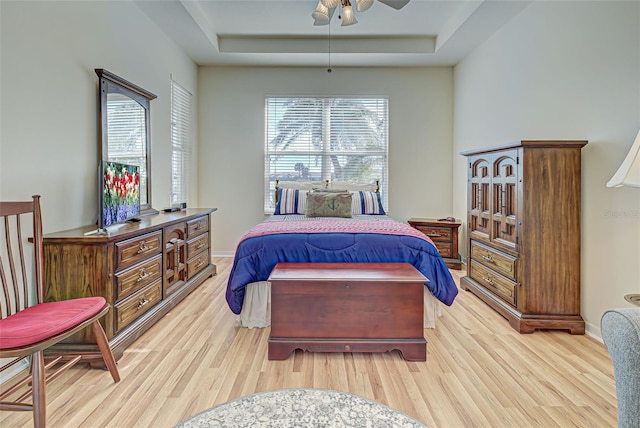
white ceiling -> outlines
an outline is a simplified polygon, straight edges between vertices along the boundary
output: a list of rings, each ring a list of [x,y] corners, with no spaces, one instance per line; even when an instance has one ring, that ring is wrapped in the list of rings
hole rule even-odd
[[[453,66],[508,21],[530,4],[530,1],[510,0],[489,1],[485,0],[464,1],[456,0],[412,0],[399,11],[377,1],[369,10],[361,13],[354,12],[358,21],[355,25],[341,27],[337,10],[328,26],[314,26],[312,15],[319,0],[138,0],[137,5],[200,65],[327,66],[330,60],[331,66]]]

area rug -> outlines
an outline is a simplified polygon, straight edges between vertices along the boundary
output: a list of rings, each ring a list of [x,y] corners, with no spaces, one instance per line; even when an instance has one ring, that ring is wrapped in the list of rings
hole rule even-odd
[[[257,393],[239,398],[214,407],[198,414],[177,425],[176,428],[205,427],[253,428],[328,427],[355,427],[377,428],[424,427],[426,426],[403,413],[377,402],[352,394],[338,391],[322,389],[285,389]]]

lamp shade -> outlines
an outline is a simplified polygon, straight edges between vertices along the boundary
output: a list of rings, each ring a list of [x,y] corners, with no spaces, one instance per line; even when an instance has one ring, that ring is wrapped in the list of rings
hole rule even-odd
[[[359,21],[357,21],[353,12],[353,9],[351,5],[347,0],[343,6],[342,21],[341,26],[346,26],[355,24]]]
[[[607,187],[620,187],[624,186],[633,187],[640,187],[640,129],[628,153],[620,166],[614,175],[607,184]]]
[[[320,0],[323,5],[327,8],[329,9],[334,8],[340,5],[341,4],[341,0]]]
[[[323,4],[321,0],[320,0],[316,9],[312,14],[312,16],[314,19],[314,25],[325,25],[329,24],[330,18],[329,13],[329,9]]]
[[[367,10],[373,5],[374,1],[375,0],[356,0],[356,10],[359,12],[363,12]]]

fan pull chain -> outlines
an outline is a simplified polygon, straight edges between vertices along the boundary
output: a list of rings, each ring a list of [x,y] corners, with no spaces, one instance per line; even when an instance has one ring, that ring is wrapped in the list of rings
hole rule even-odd
[[[329,22],[328,29],[328,61],[329,65],[328,66],[327,72],[330,73],[332,72],[331,63],[331,22]]]

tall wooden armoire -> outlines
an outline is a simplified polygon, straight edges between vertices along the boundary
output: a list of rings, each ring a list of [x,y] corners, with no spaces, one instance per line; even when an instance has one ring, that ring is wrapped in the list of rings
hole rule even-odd
[[[580,312],[581,150],[588,141],[534,141],[530,140],[501,146],[463,152],[468,161],[467,258],[467,275],[461,279],[461,287],[473,293],[506,318],[512,327],[521,333],[531,333],[537,329],[562,329],[574,334],[584,334],[585,324]]]

